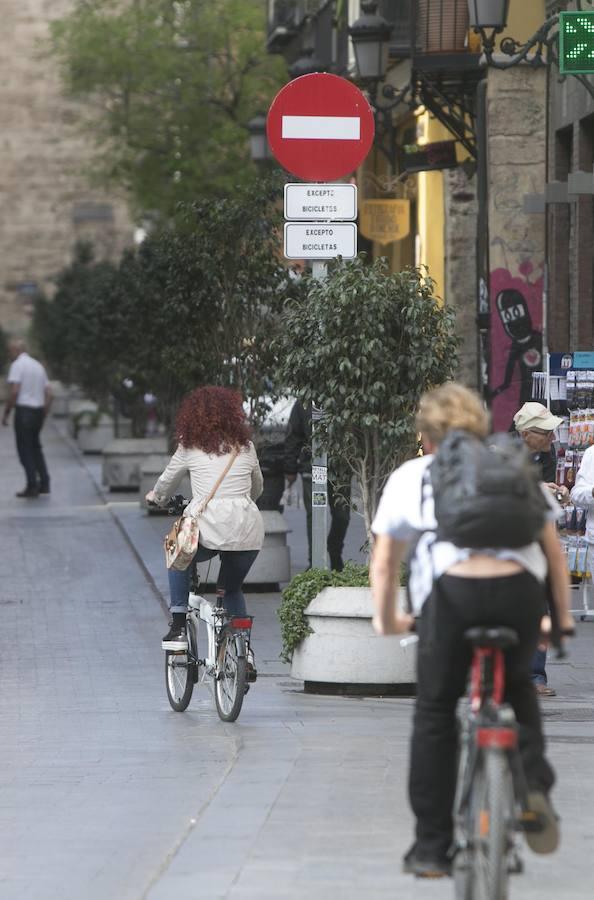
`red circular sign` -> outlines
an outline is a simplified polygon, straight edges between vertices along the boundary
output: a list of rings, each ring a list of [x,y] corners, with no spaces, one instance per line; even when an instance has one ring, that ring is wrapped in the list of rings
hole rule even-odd
[[[330,181],[349,175],[362,163],[372,146],[374,135],[374,117],[368,101],[357,87],[347,80],[336,75],[319,73],[300,76],[284,86],[272,102],[267,119],[267,137],[272,153],[281,165],[292,174],[309,181]]]

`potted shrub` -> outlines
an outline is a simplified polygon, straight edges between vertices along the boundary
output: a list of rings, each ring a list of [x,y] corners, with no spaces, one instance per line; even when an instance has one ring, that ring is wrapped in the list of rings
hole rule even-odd
[[[287,388],[306,404],[314,402],[325,414],[317,433],[329,458],[340,458],[360,483],[362,499],[362,512],[371,544],[371,526],[384,485],[391,471],[419,450],[413,420],[422,392],[453,377],[458,355],[452,312],[435,297],[433,280],[422,269],[412,268],[390,274],[384,259],[370,265],[361,257],[351,262],[335,261],[325,280],[306,279],[303,297],[286,306],[281,334],[277,341],[280,375]],[[322,632],[327,631],[321,623],[324,611],[331,617],[341,613],[339,594],[319,593],[310,602],[307,614],[310,620],[315,617]],[[342,615],[366,620],[367,633],[371,639],[371,607],[368,591],[366,595],[344,594]],[[316,677],[312,681],[333,681],[334,662],[328,654],[327,679]],[[378,644],[368,645],[368,668],[371,673]],[[299,677],[305,677],[303,653],[297,650]],[[344,642],[344,653],[351,656],[352,643]],[[335,591],[341,585],[330,581],[326,588]],[[398,653],[392,640],[390,653]],[[308,652],[315,642],[309,636]],[[289,587],[289,598],[296,585]]]

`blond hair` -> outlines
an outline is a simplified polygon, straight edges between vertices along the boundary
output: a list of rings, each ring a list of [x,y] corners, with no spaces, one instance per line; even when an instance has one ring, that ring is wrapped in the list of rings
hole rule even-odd
[[[485,437],[489,432],[489,417],[478,393],[454,382],[450,382],[424,394],[421,398],[416,419],[417,430],[427,437],[433,444],[439,444],[449,430],[458,429],[467,431],[481,438]]]

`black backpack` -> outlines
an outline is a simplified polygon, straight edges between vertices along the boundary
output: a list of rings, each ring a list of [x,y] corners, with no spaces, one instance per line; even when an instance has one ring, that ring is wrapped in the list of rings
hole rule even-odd
[[[539,472],[523,444],[508,434],[491,435],[483,441],[467,432],[456,429],[448,433],[440,445],[430,466],[430,475],[433,492],[437,525],[436,540],[449,541],[457,546],[475,549],[486,548],[521,547],[538,540],[545,523],[547,505],[539,480]]]

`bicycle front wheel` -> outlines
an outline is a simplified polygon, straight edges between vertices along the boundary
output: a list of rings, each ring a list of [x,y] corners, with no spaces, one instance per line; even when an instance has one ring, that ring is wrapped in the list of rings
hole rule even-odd
[[[217,711],[221,720],[228,722],[234,722],[240,713],[246,689],[247,667],[246,656],[238,654],[236,637],[232,634],[224,635],[219,646],[217,661],[217,673],[215,683],[215,699]]]
[[[509,885],[509,854],[513,841],[511,832],[513,828],[513,794],[511,774],[506,756],[500,751],[488,751],[481,766],[477,772],[473,789],[472,811],[473,883],[472,900],[507,900]]]
[[[165,675],[167,695],[171,707],[176,711],[180,712],[186,709],[191,699],[194,685],[193,665],[187,652],[166,651],[165,660]]]

